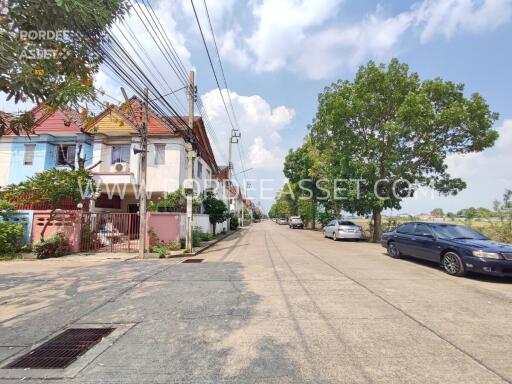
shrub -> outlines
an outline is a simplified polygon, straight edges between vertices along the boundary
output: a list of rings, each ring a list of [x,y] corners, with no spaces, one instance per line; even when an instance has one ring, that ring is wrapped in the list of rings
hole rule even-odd
[[[168,250],[166,246],[162,244],[159,244],[154,246],[153,245],[152,250],[153,252],[158,253],[160,258],[165,258],[166,255]]]
[[[24,224],[5,222],[0,222],[0,254],[11,254],[19,252],[21,250],[24,233]]]
[[[170,242],[169,242],[167,246],[168,249],[172,251],[175,251],[180,249],[180,242],[174,240]]]
[[[203,233],[200,227],[194,227],[192,231],[192,245],[193,247],[197,247],[200,246],[201,240],[202,242]]]
[[[69,252],[69,243],[66,237],[62,232],[58,232],[46,240],[42,240],[37,243],[33,245],[33,250],[36,255],[38,259],[44,259],[54,257],[59,257],[64,255]]]
[[[239,222],[237,216],[233,215],[231,215],[230,220],[230,229],[232,230],[236,230],[238,228],[239,224]]]
[[[490,239],[495,241],[508,243],[512,243],[512,221],[505,221],[507,222],[495,223],[489,223],[488,225],[480,226],[469,224],[472,227],[477,230]]]
[[[186,245],[186,239],[184,238],[180,238],[180,249],[185,249]]]

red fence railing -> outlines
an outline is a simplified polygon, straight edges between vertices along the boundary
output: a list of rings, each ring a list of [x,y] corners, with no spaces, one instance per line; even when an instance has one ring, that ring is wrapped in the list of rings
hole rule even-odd
[[[139,245],[139,215],[136,213],[110,213],[106,212],[88,213],[82,213],[80,248],[83,252],[93,251],[120,252],[137,252]]]

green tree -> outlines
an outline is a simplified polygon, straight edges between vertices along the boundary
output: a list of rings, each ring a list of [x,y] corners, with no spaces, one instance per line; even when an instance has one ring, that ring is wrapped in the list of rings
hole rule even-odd
[[[444,217],[444,212],[442,208],[436,208],[431,211],[431,215],[435,217],[440,218]]]
[[[470,207],[460,210],[457,214],[457,216],[462,217],[468,219],[473,219],[478,217],[478,210],[474,207]]]
[[[499,114],[492,112],[481,95],[473,93],[469,98],[464,96],[464,85],[439,79],[421,81],[418,74],[410,71],[408,66],[394,59],[386,66],[370,62],[358,71],[354,81],[339,81],[326,88],[319,98],[319,105],[316,119],[310,128],[312,139],[324,146],[331,145],[330,154],[338,159],[338,174],[347,179],[360,179],[357,189],[353,189],[343,202],[345,210],[362,215],[371,213],[373,225],[372,241],[378,241],[381,235],[381,212],[385,209],[400,209],[402,199],[414,194],[420,186],[428,186],[441,193],[454,195],[467,186],[463,180],[451,177],[447,171],[446,158],[449,154],[463,154],[481,151],[493,145],[499,135],[492,127]]]
[[[44,1],[22,0],[9,0],[6,12],[0,16],[0,91],[5,93],[16,102],[30,100],[35,103],[44,103],[53,108],[70,104],[76,106],[81,102],[93,100],[95,93],[91,79],[97,71],[103,59],[99,47],[108,37],[107,31],[115,21],[121,19],[128,9],[128,2],[124,0],[60,0]],[[0,137],[8,128],[17,134],[32,132],[34,121],[31,111],[15,115],[0,114]],[[35,53],[52,54],[50,58]]]
[[[69,199],[77,203],[84,201],[84,192],[94,190],[94,184],[91,173],[87,170],[82,169],[76,170],[68,170],[54,169],[39,173],[18,184],[8,185],[3,193],[3,197],[8,201],[16,201],[22,204],[27,204],[31,203],[48,205],[50,209],[49,217],[44,226],[41,233],[41,239],[44,240],[44,236],[48,225],[55,219],[56,212],[62,202]]]
[[[492,211],[489,209],[484,207],[480,207],[478,208],[477,209],[477,217],[480,218],[488,218],[492,216]]]
[[[502,209],[508,209],[512,208],[512,190],[508,189],[506,189],[503,195],[502,202],[503,202],[502,207]]]
[[[207,197],[203,200],[203,204],[206,214],[208,214],[210,223],[213,225],[213,233],[216,234],[216,224],[221,223],[225,221],[229,218],[229,213],[228,209],[225,204],[222,200],[216,198],[210,191],[206,196]]]
[[[257,209],[253,211],[253,218],[256,220],[261,220],[263,217],[263,215],[261,211]]]
[[[277,193],[275,201],[271,208],[269,212],[269,217],[280,218],[284,218],[296,215],[298,211],[297,206],[297,202],[295,193],[293,185],[291,183],[287,183],[283,186],[282,190]]]
[[[325,197],[325,192],[320,189],[317,181],[324,176],[324,174],[321,163],[321,159],[317,149],[309,136],[306,136],[304,144],[295,150],[290,149],[285,159],[283,174],[288,178],[293,189],[296,194],[298,212],[304,219],[308,223],[314,228],[317,220],[318,199]]]

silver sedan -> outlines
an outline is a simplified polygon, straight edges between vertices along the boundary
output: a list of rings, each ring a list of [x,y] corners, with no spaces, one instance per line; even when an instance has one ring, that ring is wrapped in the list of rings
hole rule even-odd
[[[343,239],[352,239],[359,240],[364,239],[364,234],[361,227],[350,221],[336,220],[331,220],[323,229],[323,233],[324,237],[330,237],[334,240]]]

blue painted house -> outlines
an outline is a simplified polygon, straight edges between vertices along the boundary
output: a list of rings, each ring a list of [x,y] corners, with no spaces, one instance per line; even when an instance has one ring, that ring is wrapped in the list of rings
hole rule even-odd
[[[43,104],[34,108],[32,112],[37,123],[30,137],[8,134],[0,137],[0,186],[20,182],[33,175],[50,169],[58,168],[69,169],[71,163],[78,167],[78,154],[85,159],[85,166],[92,165],[93,149],[93,135],[84,132],[81,116],[77,112],[69,110],[59,110],[50,112]]]

